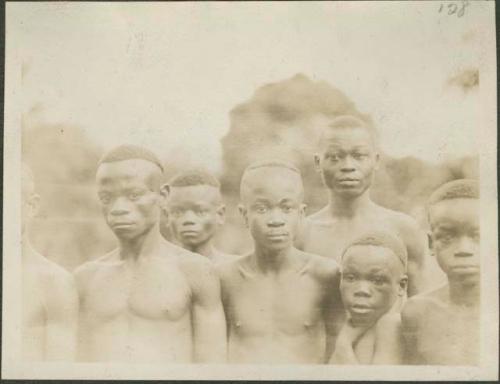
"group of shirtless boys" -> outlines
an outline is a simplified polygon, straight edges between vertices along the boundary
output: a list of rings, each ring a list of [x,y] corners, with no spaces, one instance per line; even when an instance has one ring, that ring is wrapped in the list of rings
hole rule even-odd
[[[163,185],[163,165],[151,151],[135,146],[120,146],[106,153],[99,163],[95,179],[103,216],[119,242],[117,249],[76,269],[73,276],[32,249],[25,227],[36,213],[38,198],[29,169],[23,166],[22,180],[23,354],[25,359],[111,362],[194,363],[401,364],[476,365],[479,360],[479,196],[477,180],[456,180],[439,187],[428,200],[429,248],[447,277],[445,286],[429,291],[425,276],[428,247],[424,233],[410,216],[378,206],[370,199],[369,190],[379,159],[377,136],[371,125],[350,115],[335,118],[323,128],[314,162],[329,192],[329,205],[305,218],[304,189],[299,169],[289,163],[272,159],[250,164],[241,177],[239,211],[255,243],[252,252],[242,256],[227,255],[214,248],[214,237],[224,222],[225,209],[217,179],[201,170],[186,170]],[[166,241],[159,231],[161,211],[166,212],[173,242]]]

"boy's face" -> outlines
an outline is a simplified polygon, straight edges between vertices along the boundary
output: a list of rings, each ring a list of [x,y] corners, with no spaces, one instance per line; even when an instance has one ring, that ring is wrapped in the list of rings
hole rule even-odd
[[[450,280],[477,282],[480,270],[479,241],[480,236],[479,229],[479,200],[470,198],[460,198],[441,201],[431,206],[429,212],[429,218],[432,232],[431,237],[431,246],[437,258],[439,264]]]
[[[316,166],[321,175],[326,186],[340,195],[354,197],[361,195],[370,187],[373,173],[377,165],[379,156],[375,149],[373,139],[367,129],[361,128],[335,128],[327,129],[323,136],[321,146],[321,151],[315,155],[315,160]]]
[[[305,212],[305,206],[302,202],[303,198],[303,193],[300,175],[290,170],[272,167],[253,170],[246,177],[246,181],[242,191],[242,202],[240,210],[249,228],[255,243],[262,248],[270,250],[277,251],[291,247],[298,228],[299,223]]]
[[[159,192],[159,178],[160,172],[155,165],[147,161],[139,159],[121,161],[101,164],[98,169],[96,178],[99,199],[104,216],[108,225],[119,239],[133,239],[145,233],[155,225],[159,219],[161,196]]]
[[[213,238],[217,230],[218,225],[222,225],[224,221],[224,207],[220,200],[220,193],[216,187],[205,185],[195,185],[197,186],[171,187],[167,204],[167,209],[169,224],[171,228],[173,236],[184,246],[189,248],[198,246],[205,243]]]
[[[368,245],[357,245],[349,248],[344,255],[342,261],[342,270],[340,288],[343,303],[355,324],[372,325],[384,314],[389,311],[394,304],[398,296],[403,294],[406,287],[406,278],[403,265],[396,255],[390,250],[383,247]]]

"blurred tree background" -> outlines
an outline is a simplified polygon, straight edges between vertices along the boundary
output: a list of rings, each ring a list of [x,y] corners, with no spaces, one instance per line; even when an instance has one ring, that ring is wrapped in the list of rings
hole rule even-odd
[[[260,87],[249,100],[238,105],[230,111],[230,130],[221,140],[223,164],[221,175],[222,190],[227,207],[227,222],[218,235],[217,243],[222,251],[239,254],[250,250],[251,242],[237,211],[239,181],[244,168],[254,160],[270,157],[286,159],[296,164],[301,170],[306,188],[306,200],[309,214],[327,204],[327,195],[313,166],[313,154],[321,124],[327,119],[340,115],[351,114],[371,122],[371,116],[358,110],[353,102],[341,91],[325,82],[311,80],[301,73],[289,79]],[[41,210],[32,227],[32,242],[38,251],[70,270],[84,262],[104,254],[113,248],[114,240],[101,215],[95,192],[94,179],[97,161],[104,151],[87,136],[84,127],[65,124],[48,124],[36,118],[36,106],[25,115],[22,122],[23,138],[22,142],[23,158],[32,168],[35,176],[37,189],[42,199]],[[394,158],[382,153],[381,165],[376,175],[372,191],[372,198],[381,205],[410,214],[425,228],[424,203],[431,192],[439,185],[455,178],[478,178],[478,156],[472,156],[445,160],[438,164],[430,163],[415,157]],[[189,155],[180,148],[164,158],[166,165],[166,180],[189,162]],[[167,238],[166,217],[163,217],[162,232]],[[384,141],[383,127],[377,127]]]

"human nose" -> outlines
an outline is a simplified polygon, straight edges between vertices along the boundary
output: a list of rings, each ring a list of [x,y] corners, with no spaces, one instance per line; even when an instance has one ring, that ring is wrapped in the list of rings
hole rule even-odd
[[[355,164],[351,156],[345,156],[342,160],[341,167],[341,171],[344,172],[350,172],[355,171]]]
[[[182,219],[182,224],[185,225],[194,225],[195,223],[195,216],[194,212],[190,211],[186,211],[183,216]]]
[[[267,223],[269,227],[279,227],[284,225],[283,215],[279,212],[279,209],[272,209],[270,213]]]
[[[455,255],[457,257],[471,257],[474,255],[475,251],[475,242],[468,236],[463,236],[459,239],[459,243],[456,250]]]
[[[130,211],[129,210],[127,206],[126,198],[118,197],[114,202],[111,208],[110,213],[110,214],[114,216],[118,216],[126,214]]]
[[[371,296],[371,292],[370,285],[368,282],[364,281],[359,281],[356,285],[354,295],[357,297],[369,297]]]

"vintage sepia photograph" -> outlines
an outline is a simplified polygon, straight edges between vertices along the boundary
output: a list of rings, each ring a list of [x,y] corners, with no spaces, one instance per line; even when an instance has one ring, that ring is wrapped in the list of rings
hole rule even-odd
[[[199,380],[498,380],[498,277],[497,102],[495,3],[491,1],[450,1],[225,2],[6,2],[5,44],[3,274],[2,301],[2,377],[6,379]]]

